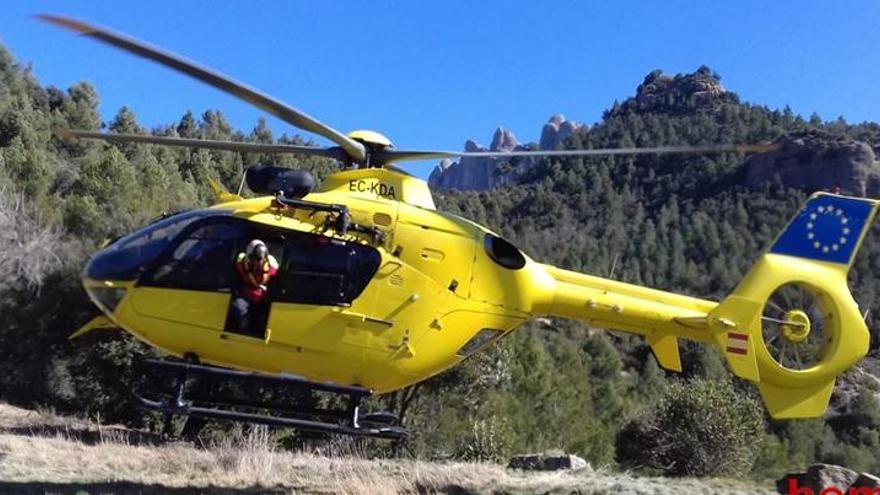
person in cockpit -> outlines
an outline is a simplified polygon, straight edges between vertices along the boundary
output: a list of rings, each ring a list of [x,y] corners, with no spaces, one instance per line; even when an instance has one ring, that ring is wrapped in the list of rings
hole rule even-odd
[[[268,293],[267,285],[278,272],[278,262],[270,253],[265,243],[259,239],[252,239],[244,251],[237,254],[234,263],[239,282],[235,292],[231,307],[238,332],[250,335],[263,333],[262,329],[251,328],[255,322],[254,317],[266,302]]]

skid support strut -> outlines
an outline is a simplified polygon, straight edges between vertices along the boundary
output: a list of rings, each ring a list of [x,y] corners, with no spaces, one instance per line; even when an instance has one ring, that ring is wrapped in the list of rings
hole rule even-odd
[[[179,415],[292,428],[304,431],[377,438],[401,441],[407,438],[407,430],[395,425],[394,416],[387,413],[361,414],[361,408],[364,400],[372,395],[372,391],[367,388],[309,381],[302,377],[290,375],[273,375],[235,370],[185,362],[148,360],[145,364],[151,373],[162,376],[172,376],[174,380],[173,396],[160,400],[152,400],[135,394],[142,407],[164,413],[168,423],[172,415]],[[188,378],[203,379],[219,379],[227,383],[235,382],[254,385],[272,385],[325,393],[347,399],[348,408],[342,409],[324,409],[244,400],[230,397],[187,397],[187,382]]]

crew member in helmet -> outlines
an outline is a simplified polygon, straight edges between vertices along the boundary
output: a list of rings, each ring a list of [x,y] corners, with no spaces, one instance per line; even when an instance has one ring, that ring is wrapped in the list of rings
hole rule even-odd
[[[238,253],[235,259],[235,270],[239,278],[239,284],[231,308],[234,317],[233,321],[239,331],[246,334],[263,334],[263,328],[252,328],[257,320],[257,316],[263,314],[268,291],[267,286],[271,278],[275,276],[278,270],[278,262],[269,252],[263,240],[253,239],[247,246],[245,251]]]

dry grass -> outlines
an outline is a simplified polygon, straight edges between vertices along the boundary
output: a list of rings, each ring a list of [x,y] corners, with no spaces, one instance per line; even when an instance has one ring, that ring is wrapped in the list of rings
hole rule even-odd
[[[638,494],[771,493],[769,489],[730,480],[674,480],[655,478],[637,478],[627,474],[587,469],[572,472],[530,473],[511,471],[495,464],[441,463],[406,460],[370,460],[353,457],[333,458],[278,450],[266,430],[258,428],[235,439],[202,448],[180,443],[163,443],[152,445],[138,434],[116,427],[98,426],[89,422],[59,417],[47,412],[35,413],[0,404],[0,493],[32,493],[95,494],[99,493],[150,494],[156,493],[191,494],[321,493],[332,494],[461,493],[629,493]],[[87,440],[83,440],[83,429],[94,432]]]

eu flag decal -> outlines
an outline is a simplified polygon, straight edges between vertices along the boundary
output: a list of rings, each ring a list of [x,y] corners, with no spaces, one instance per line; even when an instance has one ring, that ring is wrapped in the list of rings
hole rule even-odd
[[[771,253],[787,255],[823,261],[848,264],[872,213],[875,202],[867,200],[830,195],[819,195],[809,200],[803,208],[780,236],[770,250]]]

